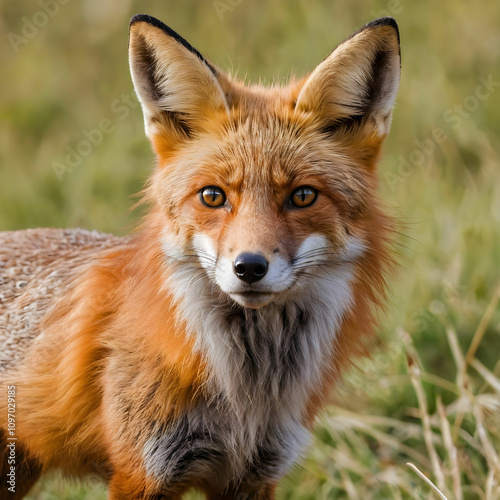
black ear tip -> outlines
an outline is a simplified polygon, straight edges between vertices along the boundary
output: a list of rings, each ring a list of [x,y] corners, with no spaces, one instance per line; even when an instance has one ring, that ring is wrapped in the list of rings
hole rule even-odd
[[[159,20],[149,15],[141,14],[136,14],[131,18],[129,28],[130,29],[135,23],[142,22],[148,23],[150,25],[160,29],[167,35],[174,39],[195,55],[210,68],[210,69],[217,77],[217,72],[215,68],[213,68],[203,56],[182,37],[176,32],[172,29]]]
[[[398,42],[400,41],[399,28],[397,23],[395,19],[391,17],[383,17],[372,21],[364,26],[363,29],[376,28],[376,27],[387,26],[391,26],[396,32],[398,40]]]
[[[155,18],[149,15],[143,14],[135,14],[131,19],[129,24],[130,28],[133,24],[140,22],[145,22],[151,25],[164,29],[165,25],[162,22]]]
[[[398,31],[399,31],[397,23],[395,19],[391,17],[382,17],[372,21],[365,26],[366,28],[384,26],[391,26],[397,30]]]
[[[139,22],[150,22],[150,16],[143,14],[135,14],[130,20],[129,26],[131,26],[136,23]]]
[[[378,19],[371,21],[349,36],[345,41],[349,40],[355,37],[361,33],[367,30],[374,29],[385,26],[391,26],[395,31],[397,38],[398,45],[400,45],[400,38],[398,25],[394,18],[390,17],[383,17]]]

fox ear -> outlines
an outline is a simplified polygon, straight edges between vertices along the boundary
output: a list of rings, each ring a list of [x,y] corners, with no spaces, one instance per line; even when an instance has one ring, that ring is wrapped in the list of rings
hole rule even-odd
[[[146,134],[158,151],[158,141],[162,142],[163,148],[176,144],[209,127],[210,118],[219,113],[228,113],[228,108],[224,94],[216,78],[217,70],[195,49],[185,40],[172,30],[155,18],[145,15],[136,15],[130,21],[129,58],[131,74],[135,90],[141,103],[144,115]]]
[[[343,42],[328,56],[321,62],[307,79],[300,91],[296,103],[295,110],[315,113],[323,128],[333,130],[340,125],[367,118],[374,121],[379,135],[383,136],[389,132],[392,110],[399,84],[400,74],[400,59],[399,32],[395,20],[391,18],[381,18],[366,25]]]

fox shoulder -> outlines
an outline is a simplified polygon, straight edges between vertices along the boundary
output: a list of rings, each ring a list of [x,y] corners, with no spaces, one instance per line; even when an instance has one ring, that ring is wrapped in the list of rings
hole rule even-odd
[[[16,364],[24,355],[27,349],[39,332],[38,327],[41,319],[54,303],[72,283],[75,276],[91,265],[103,250],[122,244],[125,240],[112,235],[78,229],[67,230],[61,229],[29,229],[20,231],[0,232],[0,344],[2,348],[0,352],[0,372]]]

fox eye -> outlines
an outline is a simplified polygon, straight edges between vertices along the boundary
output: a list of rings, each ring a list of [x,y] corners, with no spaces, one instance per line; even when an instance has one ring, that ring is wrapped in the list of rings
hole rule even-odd
[[[291,204],[295,207],[300,208],[304,208],[309,206],[313,204],[316,200],[318,194],[317,190],[311,187],[307,186],[301,186],[294,190],[291,196]]]
[[[209,207],[213,208],[217,208],[222,206],[225,204],[226,198],[224,191],[218,187],[214,186],[208,186],[201,189],[200,194],[200,198],[203,204]]]

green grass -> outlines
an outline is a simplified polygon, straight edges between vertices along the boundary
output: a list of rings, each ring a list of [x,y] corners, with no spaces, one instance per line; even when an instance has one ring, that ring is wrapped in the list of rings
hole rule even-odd
[[[292,73],[306,74],[343,38],[374,17],[393,13],[401,29],[403,65],[401,87],[380,171],[380,192],[398,221],[401,271],[392,285],[391,307],[381,324],[380,345],[372,359],[362,361],[347,376],[331,407],[322,415],[306,459],[286,478],[279,490],[280,499],[439,499],[437,491],[405,463],[415,465],[447,499],[500,499],[500,365],[500,309],[497,301],[500,282],[500,83],[499,2],[470,3],[453,1],[401,0],[339,2],[295,0],[244,0],[220,19],[212,1],[153,2],[88,0],[68,3],[16,52],[6,37],[0,48],[3,93],[0,98],[0,230],[40,226],[83,227],[126,234],[141,215],[128,209],[153,166],[153,156],[144,135],[140,108],[133,106],[117,108],[116,100],[132,91],[127,64],[127,24],[132,14],[144,11],[165,21],[220,66],[250,80],[283,81]],[[29,499],[77,500],[106,498],[101,485],[71,483],[56,476],[38,483]],[[54,162],[64,162],[68,147],[76,148],[82,137],[108,117],[114,128],[91,153],[59,180],[53,169]],[[2,31],[22,35],[23,17],[30,19],[41,9],[39,4],[22,0],[0,4]]]

